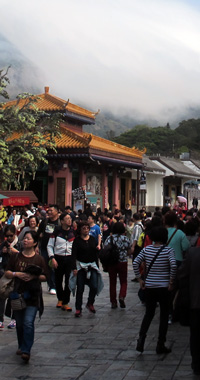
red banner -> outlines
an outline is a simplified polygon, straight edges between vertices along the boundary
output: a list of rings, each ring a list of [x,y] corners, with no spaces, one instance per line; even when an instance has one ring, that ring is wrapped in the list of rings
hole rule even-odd
[[[30,203],[30,198],[28,197],[9,197],[11,198],[3,199],[3,205],[6,206],[24,206]]]

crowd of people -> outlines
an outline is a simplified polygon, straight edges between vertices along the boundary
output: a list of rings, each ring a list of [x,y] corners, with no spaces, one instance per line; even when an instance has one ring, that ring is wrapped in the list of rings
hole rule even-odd
[[[112,211],[98,209],[95,215],[88,204],[84,210],[73,211],[69,205],[62,210],[55,204],[50,205],[45,209],[42,204],[38,204],[36,208],[32,208],[28,205],[21,210],[14,209],[7,211],[0,202],[0,275],[15,279],[15,288],[8,300],[0,299],[0,330],[4,329],[4,315],[10,316],[11,320],[8,327],[17,329],[18,345],[17,353],[25,362],[29,361],[31,349],[34,339],[34,321],[38,310],[42,313],[43,307],[41,282],[47,281],[49,293],[57,296],[56,307],[67,312],[73,311],[70,301],[71,292],[75,297],[75,317],[80,318],[82,314],[83,295],[86,284],[89,288],[88,298],[86,306],[89,312],[95,314],[95,297],[103,290],[102,269],[99,259],[99,253],[104,246],[114,245],[118,253],[117,262],[109,265],[107,269],[109,280],[110,301],[112,309],[121,308],[126,309],[128,257],[132,257],[134,274],[132,281],[138,281],[140,290],[138,294],[145,307],[145,313],[142,321],[136,348],[138,352],[143,352],[147,333],[154,316],[157,304],[160,304],[160,319],[157,345],[155,350],[158,354],[171,352],[171,348],[165,346],[168,324],[178,321],[180,311],[175,301],[179,290],[179,275],[193,278],[192,288],[196,295],[192,294],[190,326],[191,330],[191,343],[192,366],[195,373],[200,373],[200,328],[197,323],[200,309],[200,292],[195,288],[199,285],[200,245],[200,211],[194,207],[186,212],[182,213],[167,206],[155,209],[153,213],[146,211],[145,206],[138,212],[132,214],[131,206],[127,204],[124,210],[120,210],[114,204]],[[19,310],[12,309],[13,299],[22,295],[25,300],[25,307]],[[121,285],[117,296],[117,277]]]

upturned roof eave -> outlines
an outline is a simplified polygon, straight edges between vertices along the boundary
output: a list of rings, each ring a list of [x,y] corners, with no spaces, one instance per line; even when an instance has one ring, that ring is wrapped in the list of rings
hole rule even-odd
[[[115,153],[107,151],[103,151],[99,149],[91,148],[90,146],[89,151],[89,153],[92,155],[94,155],[111,158],[128,161],[133,162],[137,162],[142,164],[142,158],[138,157],[115,152]]]

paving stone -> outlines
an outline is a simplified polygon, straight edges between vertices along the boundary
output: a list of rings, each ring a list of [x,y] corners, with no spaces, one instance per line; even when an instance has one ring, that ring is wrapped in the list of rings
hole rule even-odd
[[[138,284],[130,281],[133,276],[131,260],[129,266],[128,292],[126,302],[127,307],[123,310],[119,308],[113,311],[110,306],[108,279],[107,274],[103,273],[105,285],[104,290],[96,299],[95,307],[97,311],[95,315],[90,314],[83,306],[83,317],[79,318],[74,318],[75,300],[72,296],[70,304],[73,309],[72,313],[64,312],[56,308],[56,297],[48,294],[46,284],[43,285],[44,293],[45,311],[40,321],[37,317],[35,325],[36,329],[35,340],[29,364],[24,364],[19,356],[15,354],[17,347],[16,331],[5,328],[4,331],[0,331],[0,353],[1,357],[0,376],[1,380],[48,380],[52,379],[59,380],[148,380],[189,380],[195,378],[191,369],[191,360],[189,346],[189,329],[176,323],[169,326],[166,344],[172,347],[172,353],[168,355],[156,355],[155,348],[157,343],[159,316],[159,308],[158,308],[147,335],[144,352],[140,354],[135,349],[140,326],[145,310],[138,299]],[[84,296],[84,306],[87,302],[88,290],[87,287]],[[9,322],[9,318],[5,318],[5,326]]]

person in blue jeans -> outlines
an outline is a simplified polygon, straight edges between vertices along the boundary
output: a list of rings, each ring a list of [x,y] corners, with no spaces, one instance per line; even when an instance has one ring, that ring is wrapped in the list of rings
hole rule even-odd
[[[88,300],[86,307],[91,313],[97,313],[94,307],[95,297],[98,291],[98,276],[100,273],[98,266],[98,258],[96,246],[96,242],[94,237],[89,235],[90,227],[88,222],[84,221],[79,223],[77,230],[77,236],[74,241],[72,247],[72,268],[74,276],[77,276],[77,280],[76,301],[75,305],[76,307],[75,317],[80,317],[82,313],[82,308],[83,294],[86,283],[89,287],[89,291]]]
[[[16,327],[18,343],[18,350],[15,352],[26,362],[28,362],[30,358],[31,349],[34,342],[34,322],[38,310],[42,308],[42,299],[41,282],[46,281],[46,266],[43,258],[35,252],[38,241],[38,234],[34,231],[27,231],[24,236],[23,243],[23,249],[17,256],[12,255],[7,265],[5,273],[7,278],[14,278],[15,280],[14,294],[18,296],[24,295],[26,306],[23,310],[14,310],[14,317],[16,321]],[[42,274],[31,274],[30,268],[37,269]],[[12,306],[12,298],[11,300],[11,308]]]

